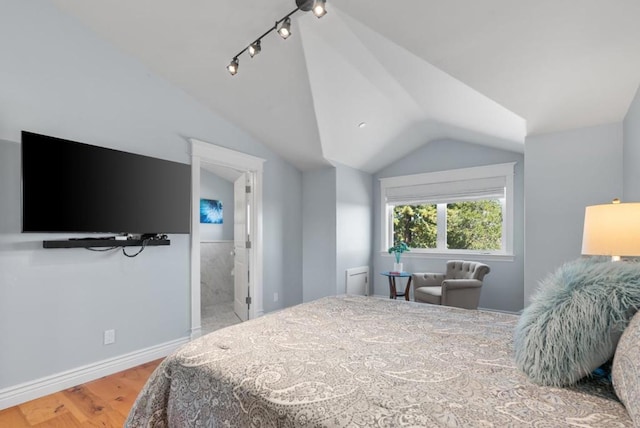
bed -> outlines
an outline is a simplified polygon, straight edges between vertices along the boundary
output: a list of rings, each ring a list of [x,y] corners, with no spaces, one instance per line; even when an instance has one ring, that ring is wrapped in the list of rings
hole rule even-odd
[[[336,296],[302,304],[208,334],[185,345],[163,361],[154,372],[136,400],[125,426],[130,427],[361,427],[632,427],[633,422],[624,406],[617,398],[610,382],[591,376],[569,388],[541,387],[529,381],[513,362],[513,331],[518,319],[516,315],[484,311],[478,311],[361,296]]]

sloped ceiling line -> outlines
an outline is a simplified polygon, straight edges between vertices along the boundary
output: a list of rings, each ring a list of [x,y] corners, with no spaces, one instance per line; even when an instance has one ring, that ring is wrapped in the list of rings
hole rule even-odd
[[[402,157],[428,142],[436,139],[470,137],[470,141],[492,145],[497,140],[503,140],[514,145],[523,144],[527,125],[524,120],[491,100],[353,19],[334,9],[334,14],[326,16],[322,26],[317,26],[313,21],[303,18],[299,20],[302,42],[322,149],[324,157],[358,169],[373,172]],[[366,122],[367,126],[364,130],[356,127],[359,122]]]

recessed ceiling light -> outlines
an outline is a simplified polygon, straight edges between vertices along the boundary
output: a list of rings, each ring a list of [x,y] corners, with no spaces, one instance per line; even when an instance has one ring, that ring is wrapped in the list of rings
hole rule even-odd
[[[359,128],[363,128],[367,125],[366,122],[360,122],[358,125]]]

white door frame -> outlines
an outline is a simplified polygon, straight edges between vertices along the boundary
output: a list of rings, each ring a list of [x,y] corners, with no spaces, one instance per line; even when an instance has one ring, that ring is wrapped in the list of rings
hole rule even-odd
[[[253,177],[254,188],[250,194],[249,199],[253,207],[250,225],[253,237],[249,258],[251,269],[251,278],[249,289],[252,301],[249,311],[249,318],[252,319],[263,315],[263,256],[262,215],[263,211],[262,200],[262,184],[264,159],[202,141],[190,137],[191,147],[191,194],[192,198],[191,229],[191,339],[201,336],[201,306],[200,265],[200,226],[199,211],[200,189],[200,169],[202,163],[210,163],[250,173]]]

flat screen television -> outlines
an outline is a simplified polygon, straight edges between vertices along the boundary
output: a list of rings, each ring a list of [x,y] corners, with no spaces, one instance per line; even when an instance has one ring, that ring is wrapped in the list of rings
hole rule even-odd
[[[152,234],[190,233],[191,174],[189,165],[24,131],[21,136],[22,170],[22,232]]]

